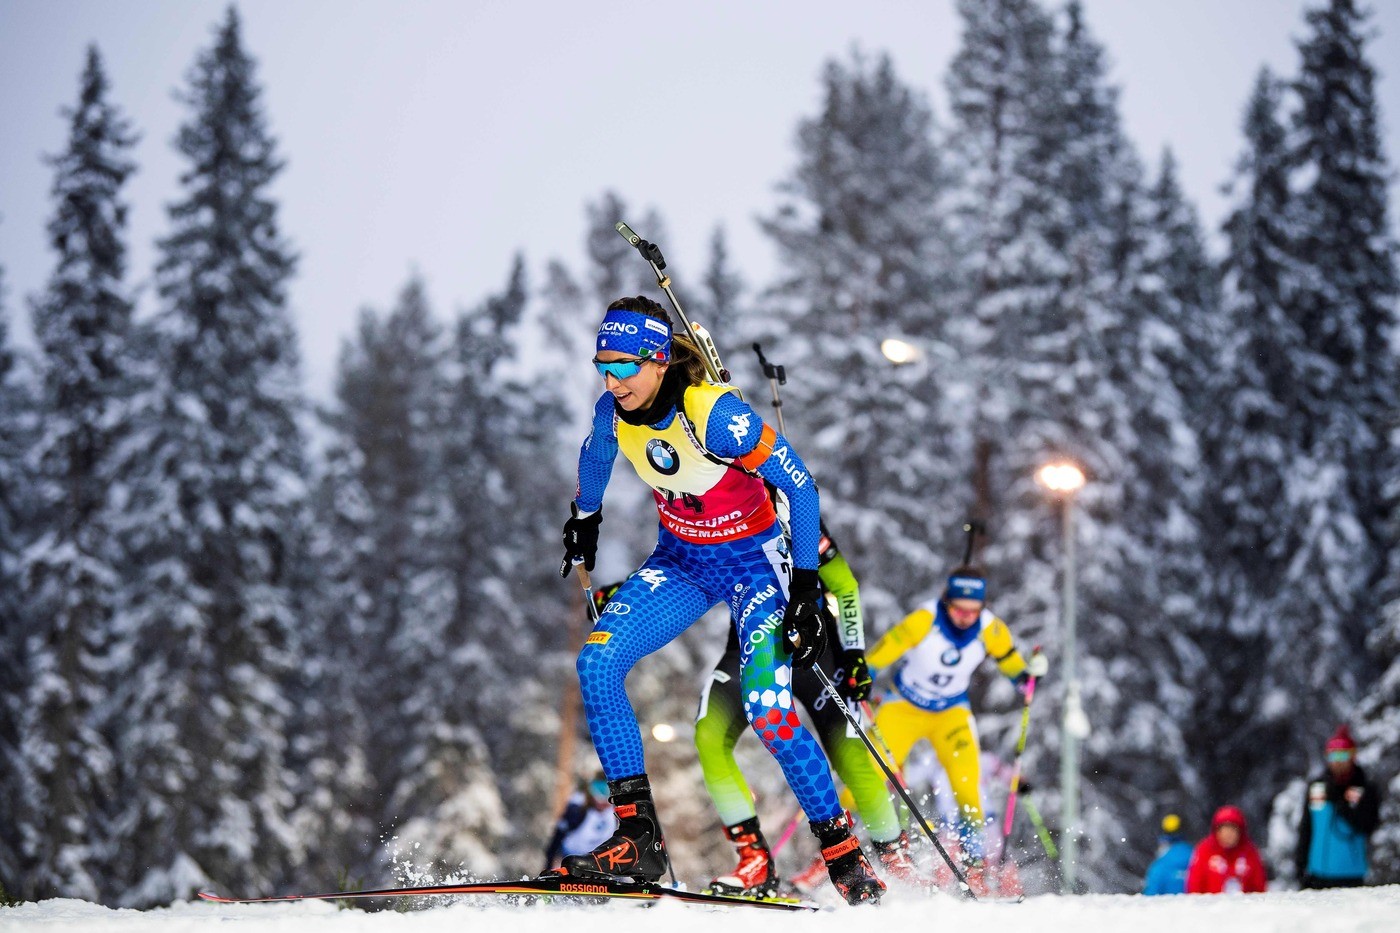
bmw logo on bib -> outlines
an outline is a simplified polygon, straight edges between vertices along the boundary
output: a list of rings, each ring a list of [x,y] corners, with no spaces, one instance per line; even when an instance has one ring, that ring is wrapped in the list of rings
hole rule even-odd
[[[941,654],[940,661],[946,666],[951,667],[956,666],[960,659],[961,655],[961,651],[956,647],[950,647]]]
[[[673,475],[679,470],[680,462],[677,452],[670,444],[659,438],[654,438],[647,443],[645,452],[648,460],[657,471],[664,475]]]

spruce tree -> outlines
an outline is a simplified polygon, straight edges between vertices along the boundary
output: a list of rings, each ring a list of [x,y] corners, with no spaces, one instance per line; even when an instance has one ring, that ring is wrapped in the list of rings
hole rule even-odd
[[[1231,185],[1238,203],[1225,223],[1228,246],[1224,275],[1228,330],[1219,417],[1206,424],[1206,452],[1215,479],[1211,509],[1219,518],[1213,541],[1219,594],[1216,615],[1202,628],[1201,638],[1218,660],[1210,688],[1204,691],[1194,741],[1215,795],[1232,797],[1257,813],[1269,803],[1271,791],[1307,761],[1278,754],[1280,749],[1299,748],[1298,737],[1317,733],[1339,714],[1341,700],[1355,688],[1354,661],[1348,657],[1340,627],[1346,618],[1317,602],[1337,597],[1338,570],[1317,559],[1335,532],[1355,539],[1360,529],[1347,527],[1340,477],[1314,458],[1313,428],[1325,405],[1310,377],[1332,369],[1306,337],[1299,319],[1299,215],[1290,182],[1286,132],[1280,116],[1284,88],[1265,70],[1260,74],[1245,114],[1246,144]],[[1307,666],[1289,662],[1301,653],[1311,659]],[[1334,525],[1327,516],[1333,507],[1341,520]]]
[[[26,771],[19,749],[23,697],[28,681],[25,648],[27,619],[22,610],[18,569],[26,531],[24,500],[31,483],[24,465],[24,453],[31,439],[32,398],[20,374],[16,349],[10,341],[3,266],[0,266],[0,794],[9,803],[21,800]],[[0,821],[0,884],[12,897],[20,894],[27,866],[21,854],[21,819],[13,818]],[[18,806],[11,811],[18,817]]]
[[[171,231],[161,242],[157,279],[160,308],[152,326],[160,379],[132,454],[144,472],[132,495],[139,516],[124,531],[140,562],[135,595],[125,614],[127,651],[119,755],[125,767],[121,796],[130,876],[124,902],[147,903],[184,895],[215,880],[237,890],[266,891],[302,859],[302,845],[288,822],[298,783],[288,767],[289,690],[296,656],[306,520],[305,470],[296,342],[285,295],[296,257],[278,229],[278,209],[268,190],[283,166],[267,126],[252,60],[243,46],[238,14],[230,8],[211,45],[197,56],[183,98],[191,113],[177,135],[176,147],[187,162],[179,197],[169,208]]]
[[[1361,748],[1360,757],[1370,777],[1382,791],[1381,825],[1371,839],[1370,858],[1370,881],[1377,884],[1400,884],[1400,548],[1389,552],[1387,572],[1380,587],[1384,597],[1379,619],[1367,639],[1367,645],[1380,669],[1380,675],[1356,712],[1356,735]],[[1390,533],[1400,535],[1400,509],[1392,507],[1389,512]],[[1391,503],[1400,502],[1400,481],[1393,481],[1385,491]],[[1392,443],[1400,443],[1400,427],[1392,430]]]
[[[327,453],[328,470],[319,499],[336,554],[327,554],[326,577],[330,599],[321,615],[326,625],[336,612],[351,639],[338,654],[336,665],[350,681],[341,689],[355,698],[354,709],[373,716],[375,727],[364,729],[365,753],[370,779],[365,803],[383,839],[416,814],[411,791],[425,754],[418,722],[433,722],[433,710],[408,703],[421,682],[443,689],[433,674],[452,607],[451,583],[445,578],[439,551],[442,504],[436,479],[440,469],[445,350],[441,326],[432,317],[423,281],[416,277],[407,282],[390,314],[382,316],[368,309],[362,313],[356,338],[343,346],[337,375],[336,404],[324,415],[331,435]]]
[[[1396,245],[1389,219],[1390,168],[1383,148],[1375,71],[1367,52],[1372,36],[1367,13],[1350,0],[1333,0],[1306,13],[1309,32],[1300,44],[1301,68],[1293,87],[1299,102],[1292,128],[1294,170],[1305,182],[1298,197],[1303,279],[1299,292],[1299,323],[1308,340],[1332,366],[1333,380],[1317,387],[1325,393],[1325,413],[1316,428],[1318,450],[1313,459],[1332,461],[1346,486],[1345,505],[1365,537],[1346,541],[1346,549],[1317,550],[1328,578],[1340,577],[1350,604],[1329,606],[1329,611],[1343,613],[1340,646],[1358,672],[1360,707],[1353,716],[1371,777],[1386,789],[1386,809],[1371,852],[1376,882],[1400,881],[1400,834],[1393,829],[1400,810],[1400,782],[1395,779],[1400,761],[1400,538],[1400,361]],[[1298,736],[1301,749],[1316,747],[1316,734]],[[1358,651],[1363,637],[1370,655]],[[1380,674],[1373,683],[1370,660]]]
[[[133,305],[123,279],[126,264],[124,184],[135,168],[128,152],[136,141],[126,121],[108,99],[108,83],[96,47],[89,47],[77,105],[69,111],[70,129],[66,151],[50,160],[56,171],[52,193],[56,208],[47,230],[58,262],[43,295],[33,305],[34,334],[40,350],[41,430],[32,455],[38,473],[33,491],[35,538],[25,551],[20,570],[28,627],[27,663],[31,683],[23,702],[22,751],[27,764],[19,817],[24,830],[28,894],[36,897],[65,896],[95,899],[116,889],[112,879],[118,866],[110,822],[115,808],[116,766],[107,728],[113,624],[129,562],[114,545],[111,492],[124,486],[115,448],[127,438],[130,404],[140,384],[133,366]]]
[[[782,185],[779,210],[762,225],[778,248],[783,276],[772,291],[777,309],[762,337],[766,353],[786,366],[790,380],[784,395],[787,431],[822,488],[824,517],[858,572],[867,567],[861,593],[871,618],[889,622],[932,583],[929,568],[943,565],[970,498],[958,453],[962,428],[948,406],[963,367],[947,358],[952,284],[950,234],[943,221],[948,182],[935,141],[934,117],[925,99],[900,79],[887,55],[868,59],[857,52],[849,62],[828,61],[822,74],[822,111],[798,124],[798,168]],[[883,339],[910,341],[926,355],[915,365],[896,367],[880,353]],[[911,428],[919,432],[919,445],[909,446]]]
[[[1395,411],[1400,410],[1400,362],[1394,341],[1399,333],[1396,244],[1388,215],[1391,172],[1383,149],[1375,70],[1368,57],[1369,19],[1353,0],[1333,0],[1306,13],[1309,34],[1300,42],[1301,69],[1292,87],[1299,103],[1293,118],[1291,169],[1303,185],[1297,199],[1300,272],[1297,319],[1304,337],[1328,366],[1303,374],[1319,402],[1310,433],[1309,460],[1334,463],[1344,485],[1328,508],[1343,500],[1351,515],[1329,514],[1326,522],[1360,525],[1363,541],[1342,540],[1336,550],[1319,551],[1316,567],[1344,578],[1346,591],[1326,596],[1327,610],[1345,615],[1342,646],[1357,655],[1380,607],[1374,596],[1386,568],[1385,555],[1398,544],[1386,507],[1386,485],[1400,476],[1400,456],[1390,434]]]
[[[968,276],[964,343],[979,370],[972,386],[972,476],[990,531],[985,555],[993,585],[992,603],[1023,639],[1045,643],[1054,678],[1063,675],[1059,516],[1033,478],[1040,465],[1065,456],[1081,466],[1089,482],[1076,496],[1079,613],[1078,680],[1092,729],[1083,747],[1079,877],[1093,889],[1116,889],[1133,882],[1146,860],[1145,847],[1123,846],[1122,838],[1148,839],[1157,798],[1189,793],[1193,775],[1177,773],[1184,743],[1182,674],[1192,648],[1175,634],[1160,607],[1167,596],[1157,562],[1158,534],[1135,521],[1170,509],[1175,490],[1133,458],[1146,443],[1183,462],[1184,451],[1171,450],[1183,417],[1156,348],[1140,340],[1151,315],[1134,300],[1142,285],[1152,227],[1140,164],[1122,130],[1101,47],[1072,3],[1062,32],[1041,6],[1028,0],[959,4],[966,28],[948,79],[954,121],[948,140],[960,179],[958,226]],[[1059,745],[1065,691],[1047,685],[1043,750]],[[1006,746],[1006,718],[978,714],[985,734]],[[1120,682],[1135,671],[1157,670],[1150,689],[1122,690]],[[1030,751],[1026,762],[1033,779],[1055,765],[1043,752]]]

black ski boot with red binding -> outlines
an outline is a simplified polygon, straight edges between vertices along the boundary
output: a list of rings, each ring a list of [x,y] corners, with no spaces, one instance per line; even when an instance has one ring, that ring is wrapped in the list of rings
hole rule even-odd
[[[711,893],[758,898],[774,897],[778,892],[779,882],[771,851],[760,829],[757,816],[724,828],[725,836],[737,847],[738,865],[731,873],[715,878],[708,889]]]
[[[562,872],[571,876],[647,882],[659,880],[667,871],[667,859],[662,831],[656,812],[647,775],[642,774],[609,782],[609,799],[613,803],[618,822],[617,829],[611,837],[588,854],[565,857],[562,862]]]
[[[812,830],[819,840],[822,856],[832,883],[849,905],[877,904],[887,887],[876,875],[862,851],[858,839],[851,833],[848,816],[843,814],[830,820],[810,823]]]

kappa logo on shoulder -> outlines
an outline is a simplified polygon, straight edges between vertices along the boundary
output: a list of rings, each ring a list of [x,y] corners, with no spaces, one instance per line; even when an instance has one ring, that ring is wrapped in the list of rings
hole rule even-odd
[[[726,427],[734,438],[736,442],[741,442],[748,434],[751,426],[749,413],[740,414],[732,416],[729,425]]]

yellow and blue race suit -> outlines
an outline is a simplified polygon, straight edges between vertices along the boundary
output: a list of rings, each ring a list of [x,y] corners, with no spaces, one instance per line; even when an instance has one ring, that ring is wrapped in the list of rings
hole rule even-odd
[[[946,772],[962,817],[960,835],[965,852],[974,859],[983,856],[982,826],[980,744],[967,693],[975,670],[986,657],[993,658],[1004,675],[1014,679],[1027,669],[1006,624],[985,607],[974,624],[963,630],[952,623],[941,599],[917,609],[883,636],[866,655],[872,669],[894,667],[893,684],[898,697],[881,703],[875,715],[875,726],[890,748],[896,769],[901,769],[916,741],[928,739]]]
[[[582,515],[599,509],[616,455],[621,452],[653,491],[660,522],[657,548],[612,596],[578,658],[580,685],[590,731],[606,776],[613,781],[646,771],[638,724],[625,690],[625,677],[640,658],[666,645],[715,604],[727,604],[740,644],[740,683],[745,717],[777,761],[810,821],[824,821],[839,816],[840,809],[828,761],[794,709],[791,666],[779,645],[792,568],[818,568],[819,499],[814,479],[790,445],[730,388],[703,384],[675,391],[681,403],[649,414],[645,423],[631,423],[618,412],[611,394],[605,394],[596,405],[592,430],[581,451],[576,506]],[[778,520],[764,481],[784,494],[791,507],[791,544]]]

